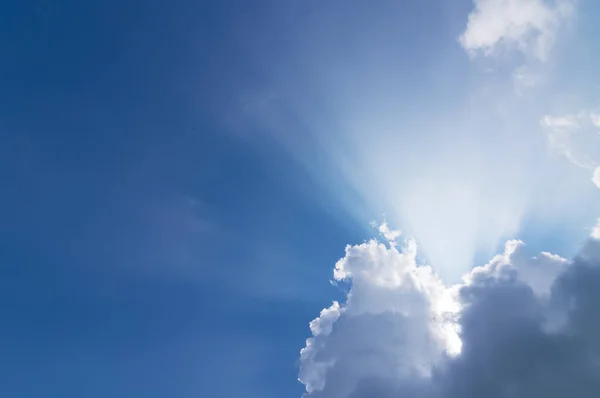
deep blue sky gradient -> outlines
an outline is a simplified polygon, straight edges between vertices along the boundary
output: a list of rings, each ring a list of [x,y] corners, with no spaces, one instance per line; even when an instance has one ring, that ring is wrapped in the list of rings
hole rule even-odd
[[[239,39],[253,33],[243,26],[255,26],[270,15],[258,2],[224,2],[219,5],[189,1],[133,1],[91,2],[69,1],[7,1],[0,8],[0,175],[3,185],[0,205],[0,395],[10,397],[268,397],[299,396],[303,388],[296,381],[298,353],[308,335],[308,323],[336,294],[328,282],[333,263],[341,256],[345,243],[363,240],[362,231],[340,218],[336,207],[326,208],[315,184],[283,150],[263,150],[251,140],[234,136],[226,118],[241,86],[262,84],[261,68],[246,59]],[[267,51],[277,51],[278,41],[261,44]]]
[[[423,125],[446,132],[446,120],[472,118],[475,126],[497,123],[496,113],[466,112],[481,86],[512,94],[511,73],[524,59],[518,52],[470,59],[458,41],[474,3],[470,0],[430,2],[371,2],[260,0],[192,1],[135,0],[91,2],[68,0],[7,0],[0,4],[0,208],[0,396],[13,398],[196,397],[276,398],[300,397],[303,389],[297,378],[299,352],[310,332],[307,324],[335,299],[343,299],[345,286],[331,287],[332,268],[347,244],[359,243],[373,235],[363,202],[378,192],[353,193],[313,140],[326,137],[334,150],[352,160],[342,139],[349,124],[360,122],[356,129],[396,128],[378,122],[402,120],[402,133],[379,136],[391,141],[385,156],[394,157],[398,147],[421,149],[409,154],[415,168],[432,163],[430,148],[436,144]],[[536,96],[522,98],[524,120],[533,137],[532,152],[542,153],[545,140],[538,118],[547,113],[564,114],[597,104],[596,68],[597,3],[581,0],[582,10],[569,34],[579,40],[556,41],[558,56],[546,65],[552,93],[560,96],[556,110]],[[597,205],[597,197],[589,194],[557,219],[527,216],[517,237],[524,239],[532,253],[547,249],[569,257],[589,233],[583,226]],[[485,129],[461,133],[457,126],[448,136],[506,145],[503,135],[487,135]],[[570,173],[596,194],[587,174],[574,167]],[[316,125],[328,137],[309,135],[307,130]],[[477,265],[489,260],[488,251],[477,254]],[[366,160],[377,162],[381,155],[377,149]],[[416,170],[386,170],[391,176]],[[571,167],[566,161],[556,163],[557,170]],[[554,168],[545,174],[554,181]],[[486,73],[492,65],[498,74]]]

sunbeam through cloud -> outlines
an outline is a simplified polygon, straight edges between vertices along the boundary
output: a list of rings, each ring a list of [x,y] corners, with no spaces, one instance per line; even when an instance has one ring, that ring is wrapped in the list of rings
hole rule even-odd
[[[6,0],[0,14],[3,57],[0,67],[0,288],[0,397],[291,398],[593,398],[600,395],[600,166],[600,0],[366,0],[90,1]]]
[[[346,181],[353,185],[371,209],[385,211],[386,221],[378,227],[380,236],[346,248],[344,257],[335,264],[333,279],[349,284],[345,300],[337,301],[310,324],[312,334],[300,354],[299,380],[305,387],[305,398],[344,398],[391,397],[438,398],[479,397],[589,397],[600,389],[597,370],[600,347],[597,337],[600,323],[594,310],[600,288],[600,227],[577,224],[582,219],[593,220],[598,214],[600,179],[600,119],[598,109],[557,112],[549,111],[569,106],[543,98],[536,90],[552,94],[552,80],[531,75],[530,66],[547,77],[551,76],[545,64],[553,62],[553,49],[564,27],[575,18],[577,2],[566,0],[475,0],[465,30],[458,40],[477,68],[479,56],[494,58],[476,84],[456,97],[452,115],[436,113],[434,99],[427,111],[436,116],[411,118],[400,110],[407,105],[398,103],[398,112],[377,112],[395,96],[381,87],[378,92],[386,101],[354,99],[359,114],[347,111],[335,115],[345,121],[335,137],[350,146],[354,161],[350,164],[340,161],[335,150],[324,144],[325,151],[330,153],[330,166],[339,168]],[[556,224],[563,228],[575,225],[588,231],[578,249],[565,257],[545,250],[534,256],[522,240],[515,238],[531,219],[564,220]],[[427,140],[412,139],[394,140],[395,135],[409,131],[416,136],[427,133]],[[482,251],[493,258],[483,266],[474,263]],[[390,225],[404,228],[403,241],[390,233]],[[505,73],[493,70],[503,54]],[[501,254],[492,255],[504,240]],[[501,88],[509,82],[514,91]]]
[[[551,92],[552,85],[539,77],[549,71],[539,59],[549,62],[564,26],[575,16],[575,2],[562,0],[553,5],[541,0],[477,0],[458,44],[455,36],[426,37],[422,40],[440,40],[453,49],[452,59],[462,56],[465,63],[452,65],[447,51],[413,55],[428,60],[428,70],[407,69],[403,52],[384,38],[404,35],[402,11],[392,1],[373,10],[371,17],[380,21],[349,49],[316,45],[295,37],[290,61],[310,65],[318,69],[295,70],[295,83],[274,72],[273,85],[266,95],[257,94],[244,102],[243,113],[246,121],[258,121],[261,129],[293,155],[331,193],[334,200],[363,225],[382,214],[394,225],[416,239],[423,255],[444,281],[455,282],[474,265],[474,259],[494,253],[503,240],[517,236],[522,229],[524,219],[536,218],[561,226],[587,218],[596,209],[579,207],[569,220],[561,219],[560,210],[596,193],[590,193],[584,182],[575,179],[549,155],[543,129],[550,130],[551,146],[575,162],[585,166],[596,165],[586,157],[581,159],[572,143],[570,130],[577,117],[543,116],[553,104],[545,93]],[[316,35],[310,39],[334,43],[355,29],[339,23],[334,30],[326,21],[312,15],[306,18]],[[519,52],[532,53],[524,59],[507,57],[504,64],[495,69],[497,45],[506,47],[504,53]],[[334,194],[349,187],[357,198],[353,201],[346,195]],[[480,69],[476,78],[469,78],[469,68]],[[486,59],[492,67],[479,67],[480,58]],[[301,127],[290,127],[291,120],[301,121]],[[464,50],[473,55],[470,66]],[[593,124],[595,113],[589,113],[589,124]]]

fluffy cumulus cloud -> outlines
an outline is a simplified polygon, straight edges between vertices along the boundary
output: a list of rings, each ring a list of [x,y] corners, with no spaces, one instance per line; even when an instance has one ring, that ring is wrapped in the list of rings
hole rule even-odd
[[[553,1],[537,0],[474,0],[474,9],[469,16],[468,24],[466,30],[460,38],[462,46],[471,53],[482,52],[487,55],[491,54],[501,48],[516,49],[542,61],[546,60],[554,42],[557,31],[570,17],[573,13],[573,0],[557,0]]]
[[[571,261],[546,252],[532,258],[521,241],[507,241],[503,253],[494,257],[487,265],[473,269],[460,284],[449,286],[443,284],[429,267],[417,264],[416,245],[410,239],[402,247],[374,240],[346,248],[345,256],[335,265],[334,279],[347,282],[351,287],[344,303],[334,303],[309,325],[312,333],[301,353],[299,379],[306,387],[305,398],[363,398],[372,397],[451,398],[592,397],[600,390],[600,323],[596,303],[600,302],[600,234],[596,228],[578,256]]]
[[[334,278],[338,281],[348,281],[353,285],[345,303],[341,306],[337,303],[322,311],[321,316],[311,323],[312,336],[301,353],[300,380],[304,383],[309,396],[320,397],[351,397],[373,382],[377,386],[381,382],[425,380],[432,376],[433,366],[448,353],[457,353],[460,347],[453,316],[458,307],[451,290],[446,289],[428,267],[416,267],[416,245],[410,241],[401,249],[372,240],[360,245],[346,247],[346,256],[335,265]]]

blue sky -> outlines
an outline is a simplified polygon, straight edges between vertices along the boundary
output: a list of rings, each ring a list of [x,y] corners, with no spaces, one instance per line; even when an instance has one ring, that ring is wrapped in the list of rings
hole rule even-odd
[[[340,222],[334,207],[324,210],[310,200],[312,183],[303,171],[284,157],[233,139],[226,131],[226,113],[240,85],[262,79],[255,66],[239,63],[238,23],[261,11],[238,2],[233,13],[230,6],[189,2],[106,2],[92,5],[78,2],[6,2],[2,8],[2,44],[6,54],[0,66],[2,85],[1,173],[5,186],[2,197],[0,304],[2,317],[0,390],[3,396],[24,397],[60,395],[70,397],[140,396],[149,397],[242,396],[300,395],[296,362],[314,311],[330,302],[329,265],[339,257],[346,242],[362,238],[351,222]],[[309,252],[303,246],[317,247]]]
[[[531,252],[548,251],[570,258],[587,238],[600,211],[597,188],[589,181],[600,159],[593,116],[598,105],[595,50],[599,31],[593,16],[599,5],[581,0],[568,17],[530,22],[551,36],[549,48],[527,35],[513,39],[478,36],[467,41],[469,15],[477,15],[472,1],[295,2],[291,1],[163,2],[155,1],[55,2],[41,1],[4,1],[0,18],[0,176],[4,184],[0,204],[0,395],[15,397],[59,396],[68,397],[300,397],[310,382],[297,380],[299,368],[311,369],[299,353],[311,333],[308,324],[334,300],[346,300],[345,276],[332,288],[332,269],[348,244],[359,244],[379,233],[369,223],[384,221],[418,240],[423,258],[450,284],[503,249],[504,239],[525,239]],[[510,0],[514,3],[548,4],[537,0]]]

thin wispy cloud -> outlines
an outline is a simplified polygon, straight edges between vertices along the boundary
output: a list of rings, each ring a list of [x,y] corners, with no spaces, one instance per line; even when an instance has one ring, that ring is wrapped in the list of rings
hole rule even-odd
[[[600,165],[600,133],[599,114],[598,110],[585,110],[575,113],[556,116],[548,115],[544,116],[539,122],[547,131],[549,144],[552,150],[564,156],[570,162],[579,167],[593,171]],[[595,172],[592,180],[596,181]]]
[[[543,78],[541,74],[534,71],[532,67],[526,65],[522,65],[514,70],[512,76],[515,91],[518,95],[522,97],[526,95],[529,91],[539,86],[543,83]]]

